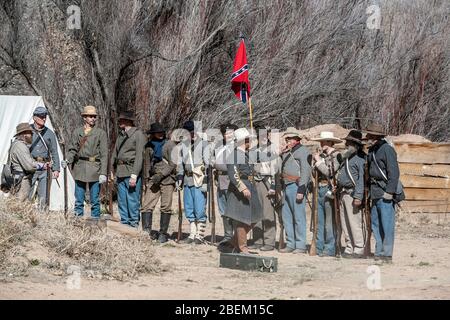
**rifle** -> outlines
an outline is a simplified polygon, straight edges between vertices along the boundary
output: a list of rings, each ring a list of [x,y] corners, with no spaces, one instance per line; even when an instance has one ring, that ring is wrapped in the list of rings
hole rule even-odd
[[[364,233],[366,237],[366,239],[364,249],[364,255],[367,257],[371,256],[371,215],[370,211],[369,188],[370,183],[369,172],[369,164],[367,160],[365,164],[364,185],[364,215],[367,233]]]
[[[213,245],[215,242],[215,227],[216,219],[215,210],[214,195],[215,197],[214,190],[214,173],[213,168],[214,167],[210,166],[210,192],[210,199],[211,219],[211,225],[212,223],[211,230],[211,241]]]
[[[275,195],[272,197],[270,197],[270,200],[278,217],[279,225],[280,223],[279,240],[279,249],[280,249],[284,248],[285,244],[284,235],[284,227],[282,217],[282,194],[281,177],[279,173],[275,174]]]
[[[319,178],[318,171],[316,168],[314,171],[313,196],[313,200],[311,214],[311,219],[313,227],[313,236],[310,249],[309,256],[313,256],[317,255],[316,241],[318,230],[318,182]]]
[[[177,190],[178,196],[178,227],[177,242],[180,242],[182,234],[182,208],[181,195],[181,191],[179,190]]]
[[[216,218],[215,214],[214,195],[214,172],[212,162],[214,147],[214,140],[211,138],[209,146],[209,161],[207,169],[207,177],[208,181],[207,186],[207,191],[208,213],[208,219],[211,224],[211,243],[214,244],[215,242],[215,228]]]
[[[52,174],[52,170],[51,166],[52,162],[51,161],[49,166],[47,166],[47,173],[46,198],[45,203],[48,210],[50,206],[50,194],[51,190]]]
[[[336,247],[336,256],[339,257],[341,256],[341,238],[342,234],[340,216],[340,203],[339,205],[340,194],[337,187],[336,174],[334,166],[334,161],[332,158],[332,162],[330,166],[331,170],[332,179],[332,183],[334,187],[335,191],[334,192],[334,199],[333,197],[334,203],[335,223],[336,237],[335,241]]]
[[[64,179],[64,213],[65,219],[67,219],[68,207],[68,188],[67,171],[67,167],[66,165],[63,169]],[[63,158],[64,162],[66,159],[66,154],[65,143],[62,143],[61,146],[62,146]]]

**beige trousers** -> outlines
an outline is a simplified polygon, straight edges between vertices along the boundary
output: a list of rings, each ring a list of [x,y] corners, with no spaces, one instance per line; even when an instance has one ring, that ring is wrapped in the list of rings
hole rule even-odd
[[[153,186],[146,191],[143,195],[142,202],[141,212],[153,212],[157,204],[159,199],[161,198],[161,213],[165,213],[172,214],[172,201],[174,189],[174,184],[166,185]]]
[[[344,232],[346,246],[345,253],[352,254],[364,254],[364,240],[363,227],[362,206],[355,208],[353,205],[353,199],[349,193],[344,191],[341,193],[340,208],[340,215],[342,228],[343,234]]]
[[[27,200],[29,196],[29,194],[31,190],[32,176],[24,176],[20,184],[20,185],[17,186],[13,192],[14,195],[22,202]]]

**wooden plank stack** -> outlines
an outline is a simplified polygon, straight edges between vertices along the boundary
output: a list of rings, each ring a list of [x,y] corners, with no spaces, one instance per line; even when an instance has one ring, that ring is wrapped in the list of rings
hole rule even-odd
[[[435,213],[445,213],[450,212],[450,143],[409,143],[395,142],[395,148],[397,152],[398,160],[401,174],[400,178],[405,188],[406,200],[401,204],[404,210],[412,212]]]

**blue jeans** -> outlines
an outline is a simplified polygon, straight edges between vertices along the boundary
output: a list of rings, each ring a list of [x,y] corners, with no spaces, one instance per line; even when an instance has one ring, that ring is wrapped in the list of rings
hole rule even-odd
[[[324,197],[329,189],[326,185],[318,188],[318,220],[316,246],[318,254],[323,253],[327,255],[334,256],[335,254],[335,239],[333,227],[333,206],[332,199]]]
[[[228,217],[223,216],[224,212],[225,213],[227,201],[227,190],[223,190],[217,189],[217,200],[218,204],[219,212],[222,217],[223,221],[224,233],[224,237],[222,241],[229,241],[231,240],[233,236],[233,232],[232,219]]]
[[[217,189],[217,199],[219,212],[221,216],[225,213],[227,201],[227,190],[223,190]]]
[[[291,183],[286,186],[282,211],[282,217],[286,235],[286,246],[293,249],[301,249],[306,250],[306,216],[305,205],[306,199],[299,203],[296,199],[297,191],[298,188],[296,183]]]
[[[100,200],[99,202],[100,185],[98,181],[94,182],[90,182],[88,183],[80,181],[75,181],[75,205],[74,209],[76,216],[84,216],[84,206],[85,196],[87,185],[89,185],[90,196],[91,208],[91,217],[96,218],[100,218]]]
[[[376,241],[375,252],[375,256],[385,256],[392,257],[393,252],[395,229],[395,216],[394,201],[387,201],[383,199],[379,199],[372,202],[371,215],[371,224],[374,237]]]
[[[139,176],[135,187],[131,188],[130,189],[129,184],[130,177],[124,178],[117,178],[118,188],[118,208],[121,219],[121,224],[127,224],[133,227],[138,227],[140,219],[140,200],[141,186],[142,180]]]
[[[202,192],[200,187],[190,186],[184,185],[184,198],[185,216],[189,222],[206,222],[207,218],[205,211],[206,211],[206,194]]]

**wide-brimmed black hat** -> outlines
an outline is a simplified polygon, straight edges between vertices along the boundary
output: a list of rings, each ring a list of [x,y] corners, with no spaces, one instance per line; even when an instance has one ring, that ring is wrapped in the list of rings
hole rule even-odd
[[[134,116],[133,112],[123,111],[125,112],[121,112],[118,118],[119,120],[123,119],[125,120],[129,120],[135,122],[136,120],[135,116]]]
[[[361,145],[363,144],[362,139],[362,132],[357,130],[352,130],[348,133],[347,137],[344,138],[344,140],[351,141]]]
[[[159,123],[158,122],[151,124],[150,128],[147,132],[147,134],[160,133],[164,133],[166,132],[165,128]]]

